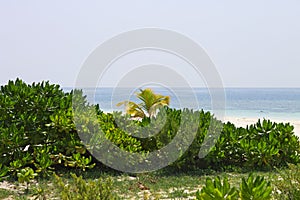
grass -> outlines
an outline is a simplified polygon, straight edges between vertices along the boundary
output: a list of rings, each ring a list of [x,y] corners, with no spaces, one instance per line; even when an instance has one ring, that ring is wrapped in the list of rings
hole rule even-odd
[[[4,199],[10,197],[8,196],[14,195],[14,192],[13,192],[9,190],[0,188],[0,199]]]
[[[217,176],[223,178],[227,176],[231,185],[237,187],[239,187],[242,177],[247,177],[249,173],[229,172],[219,172],[208,170],[198,170],[186,172],[170,172],[161,170],[161,171],[149,173],[133,175],[129,174],[123,174],[115,172],[100,172],[99,169],[94,169],[84,173],[76,171],[72,171],[81,174],[85,180],[91,179],[93,180],[101,177],[105,179],[110,178],[113,182],[112,187],[114,192],[122,199],[194,199],[196,191],[202,188],[207,177],[213,178]],[[290,199],[288,197],[296,193],[300,185],[300,167],[296,168],[282,169],[283,170],[264,172],[253,172],[257,175],[263,176],[270,181],[274,189],[273,195],[273,199]],[[11,182],[17,189],[17,191],[12,191],[5,189],[0,189],[0,199],[4,199],[10,197],[13,199],[33,199],[33,197],[39,197],[39,199],[52,199],[59,195],[59,191],[54,183],[55,181],[54,176],[47,179],[40,179],[30,184],[29,194],[25,194],[23,185],[11,180]],[[59,174],[65,183],[72,183],[70,173],[62,170]]]

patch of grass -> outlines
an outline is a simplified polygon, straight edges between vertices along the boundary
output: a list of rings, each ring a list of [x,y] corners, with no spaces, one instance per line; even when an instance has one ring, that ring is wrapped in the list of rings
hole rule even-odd
[[[4,199],[9,197],[10,196],[14,195],[14,191],[13,193],[12,191],[0,188],[0,199]]]
[[[181,189],[175,189],[175,190],[169,193],[168,197],[171,198],[188,198],[192,196],[195,196],[194,193],[191,193],[187,191],[189,190]]]
[[[75,173],[79,176],[81,175],[85,181],[94,180],[100,178],[104,180],[111,179],[113,192],[119,195],[123,199],[186,199],[195,198],[195,193],[205,185],[206,178],[210,178],[214,179],[217,175],[222,179],[227,176],[230,184],[234,187],[239,188],[242,178],[247,178],[250,172],[245,173],[237,172],[220,172],[208,170],[198,170],[182,172],[174,172],[160,171],[135,175],[110,171],[104,172],[99,169],[93,169],[85,172],[80,172],[75,170],[69,171],[57,171],[57,173],[63,180],[65,184],[72,184],[72,177],[70,176],[70,172]],[[281,169],[267,172],[253,172],[254,175],[264,176],[266,180],[270,181],[273,188],[272,199],[288,199],[288,195],[291,196],[296,194],[295,192],[300,186],[299,180],[300,175],[299,171],[300,167],[296,168]],[[14,195],[15,199],[21,193],[23,199],[35,197],[39,197],[41,199],[52,199],[59,196],[59,191],[57,187],[55,187],[55,180],[53,176],[47,179],[38,179],[37,182],[30,184],[29,190],[29,194],[24,194],[24,188],[16,182],[12,182],[16,187],[18,191],[14,192],[0,189],[0,200]],[[281,191],[281,194],[276,193],[276,191]],[[282,174],[289,174],[285,176]]]
[[[288,200],[293,199],[300,199],[300,164],[296,165],[289,165],[289,169],[278,170],[278,174],[275,174],[275,176],[273,176],[274,182],[273,180],[274,190],[274,197],[276,197],[276,199]]]

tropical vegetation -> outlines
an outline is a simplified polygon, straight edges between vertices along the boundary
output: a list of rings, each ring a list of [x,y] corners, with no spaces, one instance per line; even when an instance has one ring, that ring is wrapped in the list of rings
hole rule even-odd
[[[152,89],[148,88],[145,89],[141,89],[139,90],[141,91],[136,93],[136,97],[142,101],[142,102],[138,104],[134,102],[130,101],[124,101],[117,104],[117,106],[125,105],[126,111],[126,113],[135,118],[137,117],[140,118],[151,117],[156,115],[157,109],[162,108],[160,107],[168,106],[170,102],[170,97],[168,96],[164,96],[160,94],[155,94]]]
[[[229,122],[224,124],[210,113],[202,110],[178,109],[169,108],[169,97],[154,93],[151,89],[140,90],[137,96],[142,102],[138,104],[126,101],[119,104],[127,106],[128,115],[119,112],[109,113],[104,113],[98,105],[90,105],[81,91],[64,92],[59,85],[54,85],[47,82],[28,84],[19,79],[0,87],[0,181],[17,181],[26,185],[25,192],[30,194],[31,185],[36,181],[44,181],[56,175],[53,181],[62,195],[63,199],[79,199],[89,193],[102,195],[102,199],[120,196],[121,186],[115,192],[113,184],[116,180],[102,178],[101,174],[115,174],[120,175],[120,173],[106,166],[93,156],[99,149],[104,139],[111,141],[114,145],[128,152],[146,155],[150,152],[156,152],[172,142],[179,150],[188,145],[186,151],[170,152],[159,157],[176,156],[180,158],[156,173],[174,175],[185,172],[201,171],[202,175],[209,171],[233,173],[255,171],[262,171],[273,172],[274,177],[269,177],[269,182],[262,176],[240,177],[234,188],[229,185],[230,179],[224,179],[212,177],[201,183],[204,188],[192,194],[199,199],[210,199],[206,196],[218,196],[218,198],[267,199],[271,196],[282,199],[298,199],[300,182],[299,178],[300,148],[299,138],[293,133],[293,126],[288,123],[275,123],[265,119],[245,128],[237,127]],[[69,185],[65,185],[61,177],[67,170],[77,174],[96,173],[100,174],[96,180],[88,180],[74,174],[68,179]],[[45,195],[45,189],[37,187],[34,194],[42,199]],[[134,185],[144,191],[148,188],[140,180]],[[205,153],[203,157],[199,156],[200,147],[209,147]],[[79,103],[79,108],[72,108],[72,101],[75,97]],[[174,138],[180,134],[181,140],[173,143]],[[147,137],[136,137],[137,133],[141,133]],[[78,125],[74,123],[74,117],[80,121]],[[74,196],[67,191],[74,191],[78,196]],[[96,113],[96,119],[91,118],[92,113]],[[137,117],[148,120],[133,120]],[[178,190],[177,195],[186,195]],[[190,134],[194,136],[193,141],[189,139]],[[78,112],[79,116],[74,116],[74,111]],[[88,145],[84,145],[83,140],[88,141]],[[152,176],[145,173],[141,177]],[[167,175],[157,175],[162,178]],[[149,181],[149,185],[155,184]]]

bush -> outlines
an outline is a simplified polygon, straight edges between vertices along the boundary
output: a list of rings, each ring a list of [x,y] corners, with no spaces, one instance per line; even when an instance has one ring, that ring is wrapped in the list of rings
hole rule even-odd
[[[252,169],[274,169],[274,167],[285,166],[289,163],[299,163],[300,159],[300,147],[299,138],[293,134],[293,128],[290,124],[274,123],[268,120],[258,121],[257,123],[246,128],[237,128],[231,123],[224,124],[212,116],[209,112],[199,111],[192,111],[187,109],[181,110],[171,109],[166,107],[161,109],[156,118],[151,118],[151,126],[146,131],[148,135],[153,135],[153,130],[157,130],[157,127],[162,127],[159,132],[153,136],[148,138],[140,139],[143,149],[149,151],[157,150],[169,144],[176,135],[176,134],[181,133],[179,129],[183,127],[184,131],[183,137],[178,145],[178,149],[183,145],[187,145],[185,135],[192,135],[196,132],[195,138],[187,150],[178,156],[182,156],[171,166],[182,169],[191,168],[206,168],[223,169],[231,166]],[[206,147],[209,149],[207,145],[213,146],[204,158],[199,158],[198,155],[201,148]],[[145,120],[140,123],[141,126],[146,126],[149,121]],[[210,139],[204,142],[205,137]],[[216,137],[219,132],[220,135],[217,139]],[[216,145],[211,145],[212,141]]]
[[[245,151],[245,158],[246,156],[245,165],[252,167],[254,166],[263,167],[270,169],[274,168],[274,166],[287,166],[288,163],[299,163],[300,159],[300,147],[299,138],[294,135],[293,128],[289,123],[285,124],[281,123],[274,123],[269,120],[263,120],[261,123],[260,119],[256,124],[251,126],[247,128],[247,133],[241,141],[241,146]]]
[[[169,159],[171,157],[180,158],[170,165],[173,167],[182,169],[195,168],[204,165],[204,161],[199,159],[198,158],[199,151],[202,145],[211,123],[213,124],[211,134],[215,134],[218,128],[222,127],[222,122],[217,120],[208,112],[204,112],[203,110],[197,111],[190,110],[188,109],[178,110],[167,107],[159,108],[159,111],[155,117],[149,118],[145,118],[141,121],[135,121],[125,117],[127,116],[118,115],[117,120],[119,122],[123,122],[122,127],[125,127],[126,132],[131,135],[143,135],[144,138],[136,138],[141,144],[143,152],[152,152],[157,151],[161,160]],[[164,155],[160,150],[171,143],[176,148],[173,152],[168,152]],[[179,140],[173,141],[176,136],[180,137]],[[186,147],[186,151],[182,150]],[[154,163],[158,165],[160,163]]]
[[[226,176],[223,181],[223,184],[219,177],[217,177],[213,180],[209,178],[207,178],[205,186],[201,190],[196,192],[196,198],[199,200],[211,200],[215,199],[220,200],[232,200],[236,199],[247,200],[269,200],[271,197],[272,187],[270,186],[270,182],[265,181],[264,178],[265,177],[257,176],[255,178],[253,174],[249,174],[247,180],[243,177],[240,186],[240,190],[235,188],[236,187],[231,187]]]
[[[236,188],[230,186],[230,185],[227,178],[224,179],[222,183],[219,177],[216,177],[215,180],[213,180],[209,178],[207,178],[205,186],[199,191],[196,194],[196,199],[199,200],[237,200],[239,195],[238,196],[238,192]]]
[[[253,174],[249,174],[247,180],[244,178],[242,178],[242,182],[240,186],[240,194],[241,200],[249,200],[247,199],[256,200],[268,200],[271,198],[272,188],[270,185],[270,182],[268,182],[263,178],[265,177],[257,176],[254,178]]]
[[[71,174],[72,180],[66,184],[64,180],[57,176],[55,176],[56,180],[55,185],[56,185],[59,192],[59,198],[63,200],[110,200],[117,199],[117,195],[112,192],[112,183],[110,179],[106,180],[101,179],[91,180],[85,181],[82,177],[82,176],[79,177],[74,174]]]
[[[274,123],[268,120],[259,121],[254,125],[244,128],[238,128],[230,123],[224,124],[218,120],[209,112],[188,110],[190,109],[177,110],[166,107],[161,108],[155,117],[145,118],[141,121],[133,120],[127,115],[123,115],[119,112],[105,113],[100,110],[99,105],[89,105],[82,91],[73,91],[65,94],[58,85],[53,85],[48,82],[35,83],[29,85],[18,79],[0,88],[0,177],[13,174],[16,178],[17,173],[22,169],[28,167],[43,175],[49,175],[56,166],[76,167],[85,170],[93,167],[96,161],[92,155],[103,152],[99,151],[104,139],[108,139],[118,147],[128,152],[146,154],[150,152],[158,151],[171,143],[176,136],[180,136],[180,140],[173,144],[178,151],[170,152],[158,156],[162,159],[173,157],[181,157],[170,165],[178,169],[201,168],[209,168],[220,169],[235,166],[245,168],[270,169],[280,166],[285,166],[289,163],[296,164],[300,162],[300,149],[299,138],[293,134],[293,128],[290,124]],[[198,158],[199,150],[205,146],[207,155],[203,158]],[[77,102],[78,106],[72,109],[72,100]],[[79,114],[74,116],[73,109]],[[187,151],[182,150],[189,145]],[[220,133],[220,137],[216,138],[217,133]],[[143,134],[143,138],[136,136]],[[96,114],[95,118],[90,117]],[[204,141],[204,137],[209,139]]]
[[[132,137],[117,127],[111,114],[105,114],[96,106],[89,105],[82,91],[73,91],[66,93],[57,85],[53,85],[48,82],[35,83],[29,85],[18,79],[15,81],[10,81],[6,86],[1,86],[0,93],[0,177],[9,174],[16,176],[19,171],[24,168],[29,167],[33,168],[36,172],[46,176],[49,175],[56,166],[74,167],[84,169],[93,168],[95,161],[90,153],[84,145],[81,139],[85,139],[84,141],[91,146],[87,146],[89,150],[95,150],[92,146],[97,147],[102,140],[93,140],[97,137],[105,137],[124,149],[133,152],[141,151],[141,145],[138,140]],[[72,100],[77,101],[79,106],[73,109],[79,110],[78,122],[75,126],[73,118]],[[98,113],[98,119],[94,122],[90,115],[96,112]],[[98,135],[100,127],[103,131],[104,135]]]
[[[229,122],[225,125],[208,112],[201,111],[194,111],[186,109],[182,110],[178,110],[165,107],[160,110],[155,118],[145,119],[140,122],[136,122],[137,125],[142,127],[146,135],[152,135],[151,137],[141,138],[137,138],[141,143],[143,150],[151,152],[163,148],[171,142],[177,134],[184,132],[181,136],[180,144],[176,144],[179,150],[183,145],[187,145],[187,136],[195,134],[195,138],[186,151],[176,155],[180,157],[177,161],[170,166],[182,169],[193,168],[206,168],[223,169],[229,167],[239,167],[249,169],[274,169],[274,167],[285,166],[289,163],[299,163],[300,159],[300,147],[299,138],[293,134],[293,128],[290,124],[274,123],[268,120],[258,121],[257,123],[246,128],[238,128]],[[213,146],[204,158],[199,158],[198,155],[201,148],[208,149],[209,145]],[[137,129],[126,128],[131,133],[141,131]],[[204,141],[204,137],[211,139]],[[211,145],[212,141],[216,145]],[[219,132],[220,136],[216,138]],[[147,127],[150,123],[152,125]]]
[[[132,135],[133,134],[127,131],[125,131],[131,126],[135,125],[135,122],[129,120],[128,116],[122,116],[120,112],[110,113],[105,114],[101,111],[100,110],[98,106],[97,107],[98,111],[99,109],[98,116],[98,125],[104,134],[105,132],[105,137],[108,139],[117,146],[124,150],[128,151],[129,152],[139,152],[144,151],[144,150],[140,141]],[[127,124],[123,125],[122,122]],[[122,130],[124,126],[125,130]]]
[[[277,123],[273,123],[269,120],[264,119],[261,123],[260,119],[257,123],[246,128],[236,128],[233,124],[229,123],[225,124],[220,136],[212,150],[205,159],[209,164],[211,166],[215,168],[230,166],[235,166],[253,169],[274,169],[274,167],[285,166],[289,163],[299,163],[300,159],[300,147],[299,138],[293,134],[293,127],[289,124]]]
[[[76,162],[74,158],[75,153],[81,156],[90,156],[85,150],[78,137],[72,118],[72,93],[64,93],[58,85],[52,85],[48,82],[35,83],[28,85],[18,79],[15,82],[11,81],[5,86],[1,86],[0,93],[0,161],[3,166],[9,167],[9,172],[15,175],[22,169],[26,167],[33,167],[38,172],[45,174],[55,165],[69,165],[70,162]]]

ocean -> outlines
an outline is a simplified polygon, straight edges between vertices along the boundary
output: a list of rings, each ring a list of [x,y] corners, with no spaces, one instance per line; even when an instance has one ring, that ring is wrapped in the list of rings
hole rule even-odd
[[[225,116],[245,118],[257,118],[287,119],[300,120],[300,88],[224,88],[225,100]],[[212,105],[212,100],[210,92],[207,88],[176,88],[168,89],[157,87],[151,89],[156,93],[170,96],[170,107],[179,109],[187,107],[193,109],[201,109],[213,112]],[[90,89],[84,89],[84,92],[87,96],[89,102],[95,104],[95,103],[99,104],[101,109],[106,112],[110,112],[116,110],[121,111],[125,108],[115,106],[117,103],[126,100],[130,100],[136,102],[140,101],[135,97],[134,93],[136,90],[129,88],[120,88],[116,89],[112,88],[98,88],[94,89],[88,88]],[[72,88],[64,88],[65,91],[70,91]]]

